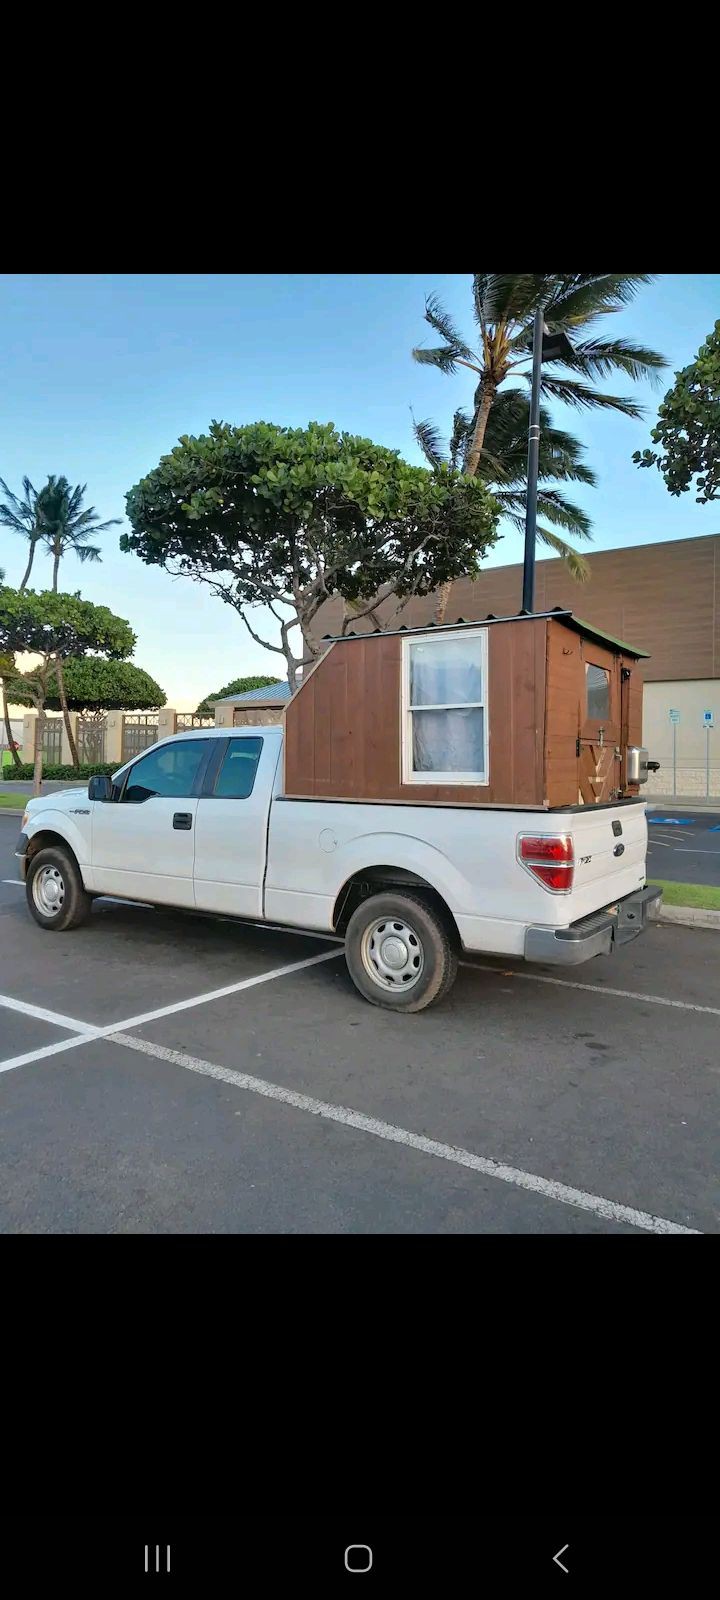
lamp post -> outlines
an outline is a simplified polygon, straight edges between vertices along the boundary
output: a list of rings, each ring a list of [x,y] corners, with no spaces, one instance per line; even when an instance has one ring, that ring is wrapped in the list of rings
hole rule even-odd
[[[534,608],[537,495],[539,468],[541,370],[543,359],[569,359],[574,355],[572,344],[564,332],[550,333],[544,321],[544,307],[541,303],[536,309],[533,328],[532,347],[533,362],[529,428],[525,536],[522,607],[523,613],[532,613]]]

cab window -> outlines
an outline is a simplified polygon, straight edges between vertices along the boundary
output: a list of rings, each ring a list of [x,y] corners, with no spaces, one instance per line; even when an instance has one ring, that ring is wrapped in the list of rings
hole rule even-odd
[[[221,765],[213,791],[215,797],[244,799],[249,797],[253,790],[257,768],[263,744],[263,738],[242,737],[230,740]]]
[[[208,740],[183,740],[164,745],[145,754],[130,770],[122,798],[123,803],[142,803],[154,797],[187,798],[192,795],[197,776],[207,748]]]

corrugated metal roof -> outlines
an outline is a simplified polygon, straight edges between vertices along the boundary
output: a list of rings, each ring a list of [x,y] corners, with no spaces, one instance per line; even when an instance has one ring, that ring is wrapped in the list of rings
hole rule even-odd
[[[484,621],[467,622],[461,619],[453,623],[438,625],[433,622],[413,627],[401,624],[395,629],[382,630],[374,628],[373,633],[425,633],[429,631],[442,632],[500,624],[510,621],[538,620],[545,619],[561,620],[565,624],[584,636],[614,647],[636,658],[647,658],[649,653],[622,641],[579,619],[569,610],[557,607],[547,612],[514,614],[504,617],[496,617],[489,614]],[[325,635],[327,642],[345,642],[350,639],[367,638],[369,633],[356,633],[350,630],[346,634],[337,636]]]
[[[213,702],[214,705],[252,703],[266,703],[273,704],[290,699],[290,688],[288,682],[278,681],[277,683],[256,688],[239,695],[229,695]]]

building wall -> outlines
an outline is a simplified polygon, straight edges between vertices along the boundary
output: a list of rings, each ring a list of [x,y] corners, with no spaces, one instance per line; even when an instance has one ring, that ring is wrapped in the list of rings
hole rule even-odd
[[[660,772],[652,774],[647,789],[657,796],[677,794],[689,797],[720,797],[720,679],[645,683],[642,738],[652,758],[661,761]],[[708,736],[703,725],[703,713],[706,709],[714,711],[715,726]],[[680,713],[680,721],[675,727],[675,779],[673,769],[673,725],[668,714],[672,708]],[[706,768],[709,754],[709,776]]]
[[[234,707],[232,726],[236,727],[280,725],[283,719],[283,708],[252,708]]]
[[[535,610],[569,609],[588,623],[637,648],[650,653],[650,660],[639,663],[644,682],[697,680],[720,676],[720,535],[587,553],[591,576],[584,585],[574,581],[559,558],[537,561]],[[521,605],[522,564],[485,568],[478,579],[460,578],[452,585],[445,620],[483,621],[489,613],[499,617],[516,615]],[[432,621],[437,596],[411,599],[393,626],[424,627]],[[336,596],[320,609],[313,628],[318,637],[339,632],[342,625],[342,601]],[[356,632],[372,632],[373,622],[368,617],[355,624]],[[382,602],[377,611],[383,621],[394,606]]]

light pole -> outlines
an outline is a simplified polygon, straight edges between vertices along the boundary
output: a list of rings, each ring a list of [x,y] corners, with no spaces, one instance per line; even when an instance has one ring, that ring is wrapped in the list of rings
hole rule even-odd
[[[523,613],[532,613],[534,608],[537,507],[537,495],[539,467],[541,370],[543,359],[573,359],[573,346],[564,332],[550,333],[544,321],[544,307],[542,303],[536,309],[533,328],[532,349],[533,360],[529,428],[525,536],[522,607]]]

